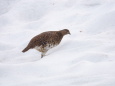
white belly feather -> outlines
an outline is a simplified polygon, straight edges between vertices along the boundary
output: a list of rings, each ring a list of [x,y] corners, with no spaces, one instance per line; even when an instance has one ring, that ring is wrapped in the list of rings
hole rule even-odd
[[[43,48],[41,44],[41,46],[36,46],[35,49],[41,52],[41,51],[46,50],[48,50],[58,45],[59,44],[54,45],[50,44],[47,44],[47,46]]]

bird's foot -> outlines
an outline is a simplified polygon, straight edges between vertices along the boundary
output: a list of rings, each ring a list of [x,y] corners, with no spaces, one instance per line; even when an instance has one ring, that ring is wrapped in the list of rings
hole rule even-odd
[[[42,58],[47,55],[41,55],[41,59]]]

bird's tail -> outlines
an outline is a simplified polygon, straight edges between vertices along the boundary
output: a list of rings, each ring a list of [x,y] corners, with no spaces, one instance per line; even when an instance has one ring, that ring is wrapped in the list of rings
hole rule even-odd
[[[31,48],[27,47],[22,51],[23,53],[29,50]]]

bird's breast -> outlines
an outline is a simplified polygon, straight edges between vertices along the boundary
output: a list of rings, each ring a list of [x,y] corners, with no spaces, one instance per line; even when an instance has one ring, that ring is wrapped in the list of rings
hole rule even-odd
[[[55,45],[51,44],[46,44],[46,46],[40,45],[42,46],[36,46],[35,49],[41,52],[45,51],[43,50],[48,50],[58,45],[59,44],[53,44]]]
[[[46,49],[48,50],[58,45],[59,44],[47,44],[45,48]]]

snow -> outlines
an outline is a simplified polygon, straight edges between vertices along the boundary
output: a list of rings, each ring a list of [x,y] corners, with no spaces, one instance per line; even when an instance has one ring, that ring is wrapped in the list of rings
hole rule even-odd
[[[114,69],[115,61],[115,4],[115,0],[0,0],[0,86],[115,86],[115,67]],[[60,30],[65,28],[69,29],[72,35],[66,35],[63,39],[60,45],[50,50],[45,57],[41,59],[41,53],[35,50],[29,50],[28,52],[24,53],[21,52],[27,45],[31,38],[42,32],[47,31]]]

